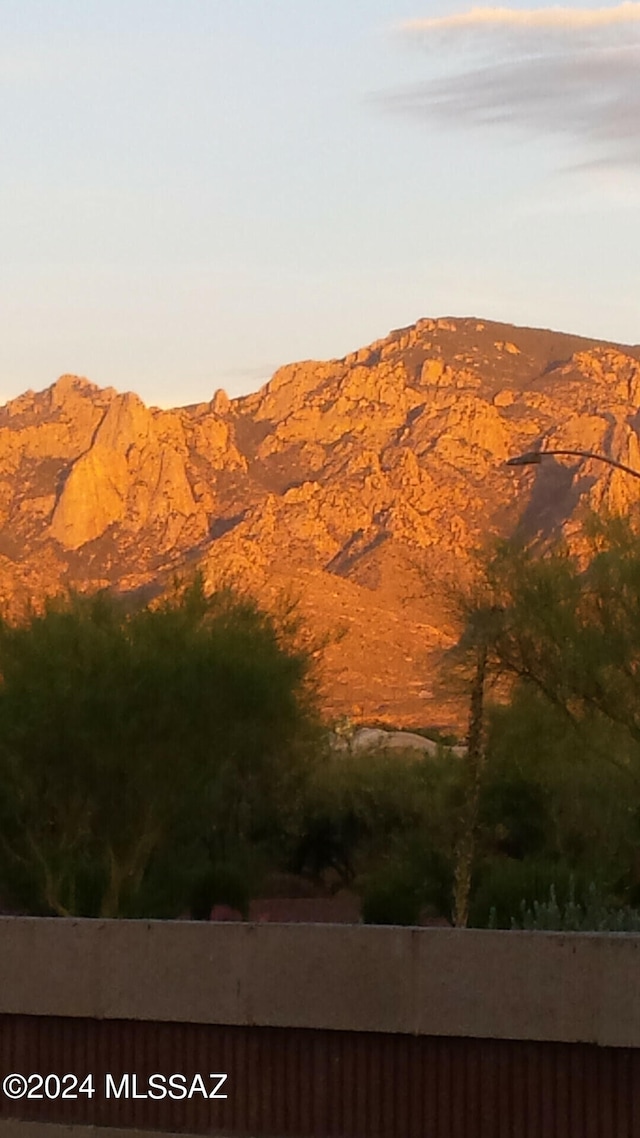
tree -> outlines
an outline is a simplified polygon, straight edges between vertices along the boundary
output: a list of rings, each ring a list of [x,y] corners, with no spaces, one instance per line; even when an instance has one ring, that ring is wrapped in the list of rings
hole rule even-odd
[[[454,914],[456,924],[467,924],[483,780],[485,776],[486,694],[488,682],[509,677],[513,699],[523,687],[537,692],[539,713],[545,704],[556,709],[570,729],[581,738],[583,750],[599,748],[600,760],[616,764],[625,772],[633,795],[640,790],[640,549],[630,524],[622,519],[590,520],[580,556],[561,547],[538,554],[514,542],[501,542],[486,565],[482,590],[465,603],[465,629],[452,658],[464,667],[470,702],[466,799],[456,857]]]
[[[620,732],[605,720],[590,721],[589,731],[578,730],[567,716],[529,684],[516,684],[508,703],[488,708],[487,761],[482,785],[470,923],[486,925],[492,908],[497,912],[497,925],[508,928],[518,916],[523,900],[529,906],[546,901],[553,885],[560,901],[566,901],[571,880],[576,886],[576,899],[582,902],[592,884],[605,905],[636,904],[640,895],[640,804],[628,768],[608,760]]]
[[[316,737],[318,721],[309,653],[296,647],[293,629],[261,611],[253,602],[225,591],[206,598],[200,580],[158,604],[132,608],[107,593],[54,600],[20,625],[0,621],[0,872],[3,890],[34,911],[111,917],[149,911],[148,893],[159,904],[157,867],[168,867],[167,856],[194,871],[248,841],[299,796],[308,752]]]
[[[556,706],[578,731],[591,731],[593,723],[605,721],[611,738],[614,731],[620,760],[631,770],[628,763],[630,744],[640,744],[640,545],[628,520],[618,518],[601,521],[592,517],[586,531],[586,543],[579,557],[562,547],[537,558],[532,551],[503,544],[489,566],[488,574],[492,590],[501,597],[501,618],[496,627],[493,648],[502,670],[519,682],[533,686],[545,700]]]
[[[453,598],[459,617],[463,622],[463,631],[457,644],[447,654],[443,663],[440,681],[441,686],[453,684],[464,691],[469,701],[467,745],[461,773],[463,794],[454,856],[452,916],[455,927],[466,927],[469,917],[469,908],[479,820],[480,803],[486,759],[486,726],[485,706],[488,688],[501,671],[494,648],[504,611],[495,601],[494,593],[488,581],[481,582],[467,592],[459,591]]]

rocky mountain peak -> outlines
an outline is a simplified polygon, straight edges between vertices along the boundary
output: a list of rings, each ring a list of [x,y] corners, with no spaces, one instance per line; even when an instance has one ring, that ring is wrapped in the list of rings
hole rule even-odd
[[[471,572],[475,550],[493,536],[521,528],[533,541],[578,532],[580,516],[590,508],[636,509],[640,483],[594,460],[550,459],[534,468],[506,468],[507,457],[539,447],[595,450],[633,466],[640,466],[640,350],[547,331],[509,326],[477,318],[423,319],[343,358],[286,365],[257,393],[232,400],[220,389],[209,402],[169,411],[146,407],[136,394],[100,388],[83,378],[65,375],[43,393],[28,392],[0,408],[0,596],[15,602],[67,585],[130,588],[160,584],[175,572],[200,565],[211,585],[233,578],[247,583],[268,601],[282,588],[296,593],[313,629],[335,636],[325,660],[326,705],[334,711],[417,724],[442,718],[445,710],[431,704],[433,661],[456,632],[446,601],[449,582]]]

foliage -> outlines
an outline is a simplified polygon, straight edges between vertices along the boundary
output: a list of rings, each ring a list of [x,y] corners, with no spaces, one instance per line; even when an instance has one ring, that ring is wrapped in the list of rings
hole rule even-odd
[[[421,913],[426,909],[440,916],[450,916],[451,874],[451,858],[435,845],[432,835],[416,830],[394,844],[387,859],[376,862],[372,870],[361,878],[358,884],[362,899],[362,915],[364,923],[379,924],[414,925],[418,923]]]
[[[5,894],[32,911],[103,916],[131,915],[168,904],[160,899],[160,867],[175,859],[197,873],[224,859],[226,848],[248,842],[299,801],[305,774],[305,756],[314,742],[317,724],[308,653],[296,648],[288,631],[251,602],[226,591],[206,597],[200,580],[154,606],[129,607],[106,593],[57,599],[19,625],[0,621],[0,877]],[[181,880],[179,873],[167,877],[169,892]]]
[[[489,861],[482,866],[473,896],[470,924],[475,927],[487,927],[509,929],[514,915],[520,911],[522,905],[533,907],[549,894],[551,887],[556,889],[563,904],[569,897],[572,878],[571,869],[564,864],[542,859],[523,859],[498,858]]]
[[[494,709],[490,718],[488,746],[489,755],[481,808],[481,820],[484,848],[493,854],[522,858],[539,857],[562,861],[604,887],[630,899],[640,884],[638,856],[640,833],[640,804],[633,772],[637,760],[633,743],[620,737],[619,729],[602,718],[590,722],[588,732],[576,729],[572,721],[528,684],[516,687],[509,705]]]
[[[483,587],[467,602],[465,631],[451,660],[476,698],[475,721],[482,715],[483,735],[475,767],[467,773],[467,842],[473,889],[472,920],[483,924],[493,903],[503,925],[521,882],[527,905],[543,902],[552,883],[561,890],[572,873],[582,880],[594,880],[599,890],[619,905],[632,904],[640,897],[640,548],[629,523],[620,519],[591,520],[579,555],[561,547],[538,554],[513,542],[500,543],[487,566]],[[498,692],[501,702],[487,713],[486,696]],[[478,650],[484,652],[485,672],[478,671]]]
[[[563,903],[558,901],[554,884],[550,886],[548,902],[534,902],[533,907],[527,907],[525,900],[521,902],[519,916],[511,919],[511,928],[525,930],[541,930],[571,932],[640,932],[640,911],[629,907],[615,908],[606,905],[599,896],[595,883],[591,883],[584,901],[580,903],[576,901],[572,881],[568,899]]]
[[[422,903],[419,890],[401,866],[392,866],[379,873],[366,883],[363,893],[362,904],[362,919],[366,924],[414,925],[418,923]]]
[[[430,903],[439,912],[450,912],[452,834],[450,820],[454,805],[459,799],[459,762],[448,756],[433,758],[383,751],[360,753],[330,753],[314,773],[299,832],[292,843],[287,868],[309,877],[320,886],[357,888],[365,897],[365,908],[386,906],[385,896],[396,893],[417,898],[418,907]]]
[[[507,929],[523,898],[528,906],[545,901],[553,884],[560,902],[566,902],[572,877],[582,903],[586,881],[594,881],[599,893],[618,905],[633,904],[638,898],[640,882],[639,848],[640,812],[627,769],[604,759],[611,729],[603,720],[594,725],[588,742],[556,706],[546,701],[534,687],[518,686],[509,705],[493,709],[489,722],[487,766],[482,790],[472,923],[486,925],[491,907],[495,907],[498,925]]]
[[[564,549],[555,550],[542,557],[508,543],[502,544],[487,571],[499,615],[492,646],[502,670],[537,688],[544,698],[558,707],[576,727],[601,719],[618,728],[621,736],[640,744],[640,545],[628,522],[620,518],[599,522],[593,518],[587,530],[587,545],[580,558]]]

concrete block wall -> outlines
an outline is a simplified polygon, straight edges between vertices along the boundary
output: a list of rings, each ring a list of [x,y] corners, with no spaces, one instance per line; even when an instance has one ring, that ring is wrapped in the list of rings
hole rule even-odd
[[[582,934],[356,926],[74,920],[0,917],[0,1014],[306,1028],[444,1036],[594,1043],[606,1047],[640,1047],[640,938],[632,934]]]

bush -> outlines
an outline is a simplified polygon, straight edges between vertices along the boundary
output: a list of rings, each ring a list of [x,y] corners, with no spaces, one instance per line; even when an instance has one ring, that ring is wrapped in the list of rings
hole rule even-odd
[[[452,862],[430,843],[430,833],[417,830],[397,838],[392,847],[392,858],[362,879],[361,886],[363,919],[365,923],[411,925],[417,924],[422,910],[426,908],[439,915],[451,916]]]
[[[633,905],[640,900],[640,866],[637,855],[640,839],[640,784],[634,776],[634,758],[630,743],[624,744],[609,725],[594,722],[580,735],[565,714],[550,706],[530,689],[521,687],[512,694],[510,705],[491,710],[488,737],[488,752],[481,798],[479,846],[486,864],[505,860],[562,866],[561,876],[539,881],[544,890],[526,898],[528,904],[548,900],[550,885],[555,883],[560,899],[566,899],[567,882],[572,873],[583,888],[593,880],[602,896],[615,896]],[[485,876],[478,877],[478,888]]]
[[[419,759],[382,751],[357,754],[330,754],[315,772],[304,807],[300,830],[291,844],[287,868],[292,872],[309,876],[317,885],[367,889],[378,873],[388,874],[390,863],[418,889],[428,902],[447,911],[449,907],[452,850],[455,837],[451,823],[459,790],[460,763],[449,757]]]
[[[207,597],[199,580],[154,606],[128,607],[107,593],[50,600],[43,611],[16,625],[0,619],[0,886],[5,896],[33,913],[91,916],[169,915],[184,908],[192,869],[196,879],[229,860],[229,853],[246,847],[296,809],[318,731],[309,652],[297,647],[289,630],[248,600],[226,591]]]
[[[382,871],[370,879],[363,890],[362,909],[362,918],[365,924],[388,925],[414,925],[418,923],[421,907],[421,898],[415,884],[397,866]]]
[[[574,880],[571,868],[561,863],[541,860],[528,859],[521,861],[509,858],[499,858],[481,868],[472,899],[469,924],[474,927],[510,928],[513,916],[521,911],[521,905],[532,907],[549,896],[552,887],[556,889],[562,905],[569,900]]]
[[[555,886],[551,886],[549,892],[549,900],[544,902],[534,902],[533,907],[527,907],[526,902],[522,900],[518,918],[511,918],[511,929],[575,932],[600,931],[615,932],[640,932],[640,912],[627,906],[616,908],[607,906],[599,896],[594,882],[590,884],[585,901],[581,904],[575,901],[574,885],[572,880],[568,899],[564,904],[557,901]]]

